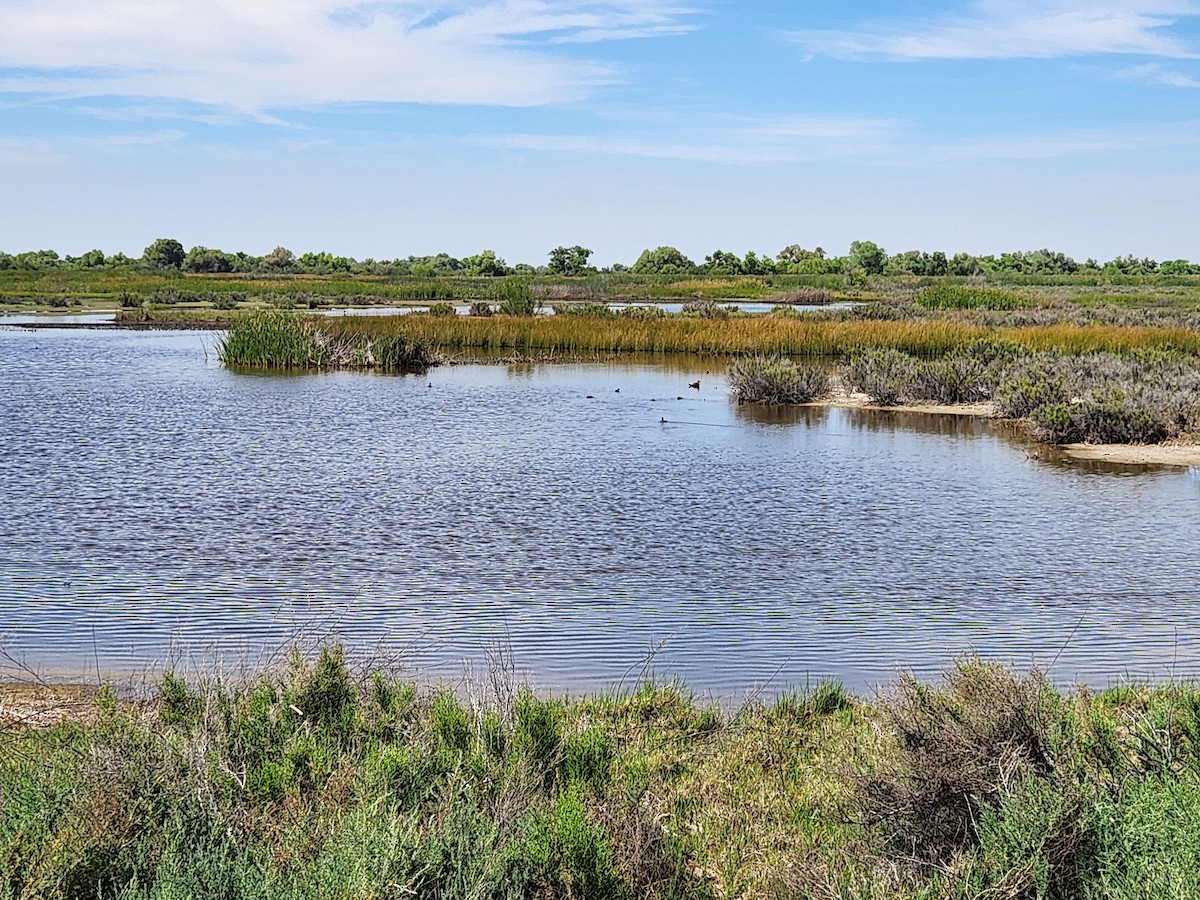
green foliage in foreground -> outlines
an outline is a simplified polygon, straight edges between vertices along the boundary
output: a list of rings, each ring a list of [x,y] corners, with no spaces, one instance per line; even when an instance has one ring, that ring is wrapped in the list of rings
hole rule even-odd
[[[1189,685],[1133,686],[1065,695],[1042,678],[967,659],[934,686],[905,678],[883,699],[860,701],[832,685],[723,713],[671,687],[644,686],[631,693],[568,701],[536,696],[497,677],[485,698],[466,702],[444,690],[420,690],[380,672],[354,673],[335,646],[308,664],[296,657],[289,670],[236,685],[212,681],[189,685],[169,673],[152,702],[125,707],[103,697],[93,717],[39,730],[11,724],[0,729],[0,898],[81,898],[779,898],[1174,898],[1200,895],[1200,691]]]

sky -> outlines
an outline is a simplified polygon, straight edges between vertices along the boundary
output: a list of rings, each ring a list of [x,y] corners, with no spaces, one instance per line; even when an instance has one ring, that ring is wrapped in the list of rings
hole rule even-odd
[[[841,255],[853,240],[874,240],[892,253],[913,249],[984,254],[1049,247],[1082,259],[1131,255],[1200,260],[1200,0],[869,0],[853,3],[704,0],[430,0],[425,3],[339,0],[0,0],[0,249],[13,253],[48,247],[73,256],[92,248],[137,255],[157,237],[260,255],[277,246],[378,260],[442,252],[461,257],[491,248],[510,263],[544,264],[552,247],[579,244],[594,251],[593,264],[632,263],[643,249],[671,244],[698,261],[716,249],[773,254],[792,243]]]

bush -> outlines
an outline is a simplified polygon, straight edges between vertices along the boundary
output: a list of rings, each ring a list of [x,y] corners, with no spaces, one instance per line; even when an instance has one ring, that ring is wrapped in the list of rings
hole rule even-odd
[[[491,317],[494,313],[491,305],[489,302],[481,300],[471,301],[469,309],[469,315],[475,317]]]
[[[445,302],[439,302],[431,305],[428,309],[428,314],[437,317],[451,317],[456,315],[456,309],[451,303]]]
[[[665,318],[667,315],[667,311],[660,306],[638,305],[631,305],[623,308],[619,311],[619,315],[624,318],[640,321],[647,321]]]
[[[728,374],[733,390],[739,401],[769,404],[799,404],[808,403],[828,397],[831,392],[828,374],[816,365],[800,365],[789,359],[777,356],[758,356],[741,358],[733,364]]]
[[[541,299],[534,296],[529,281],[521,278],[509,277],[500,282],[497,292],[499,303],[498,311],[503,315],[530,316],[534,315],[540,310],[542,303]]]
[[[864,800],[869,821],[879,826],[888,842],[914,859],[935,865],[949,861],[957,852],[979,845],[981,823],[987,810],[995,810],[1006,789],[1030,777],[1052,777],[1056,772],[1060,698],[1039,672],[1023,678],[1002,667],[970,659],[950,670],[945,688],[930,687],[909,676],[902,678],[898,695],[886,707],[889,723],[897,738],[896,765],[864,780]]]
[[[895,406],[908,397],[917,372],[917,360],[893,348],[867,351],[855,357],[843,369],[844,378],[851,388],[862,392],[873,402],[882,406]]]
[[[726,319],[731,315],[728,308],[719,304],[713,299],[705,297],[686,301],[682,306],[683,315],[697,316],[705,319]]]

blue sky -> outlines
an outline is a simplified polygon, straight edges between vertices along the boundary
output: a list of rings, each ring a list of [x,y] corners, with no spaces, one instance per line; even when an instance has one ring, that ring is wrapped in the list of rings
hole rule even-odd
[[[75,255],[93,247],[136,254],[156,237],[260,254],[277,245],[379,259],[444,251],[459,257],[491,248],[511,262],[541,263],[556,244],[588,246],[596,263],[632,262],[643,248],[671,243],[698,260],[714,249],[771,253],[793,242],[842,254],[852,240],[875,240],[891,252],[918,249],[983,253],[1051,247],[1079,257],[1146,256],[1200,260],[1200,0],[1008,0],[830,3],[705,0],[370,2],[327,0],[0,0],[0,248],[12,252],[48,247]]]

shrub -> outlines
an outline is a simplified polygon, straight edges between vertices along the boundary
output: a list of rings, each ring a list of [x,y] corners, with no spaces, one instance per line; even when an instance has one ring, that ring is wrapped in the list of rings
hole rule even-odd
[[[469,309],[469,315],[475,317],[489,317],[494,314],[492,306],[489,302],[482,300],[471,301]]]
[[[727,319],[731,313],[728,308],[721,305],[711,298],[703,297],[686,301],[682,306],[683,315],[697,316],[705,319]]]
[[[499,303],[499,312],[504,315],[527,316],[535,315],[540,309],[542,304],[541,299],[533,295],[530,282],[522,278],[509,277],[500,282],[497,292]]]
[[[446,302],[438,302],[431,305],[428,309],[428,314],[432,316],[443,317],[456,315],[456,310],[453,304]]]
[[[931,687],[910,676],[901,679],[898,694],[886,707],[889,724],[897,739],[896,764],[864,780],[864,800],[869,820],[880,826],[887,841],[915,859],[934,865],[948,861],[961,850],[979,845],[979,825],[986,810],[995,810],[1006,789],[1028,777],[1053,777],[1057,769],[1056,746],[1059,742],[1059,697],[1039,672],[1022,678],[1002,667],[977,660],[962,661],[947,674],[945,688]]]
[[[728,378],[739,401],[769,404],[796,404],[809,403],[829,396],[831,390],[827,373],[820,366],[798,364],[784,357],[759,355],[739,359],[731,367]]]
[[[624,318],[640,321],[645,321],[665,318],[667,315],[667,311],[660,306],[638,305],[625,306],[620,310],[619,315]]]
[[[879,349],[865,352],[856,356],[843,369],[843,374],[848,384],[854,389],[862,392],[873,402],[882,406],[894,406],[907,399],[917,371],[917,361],[912,357],[894,349]]]

